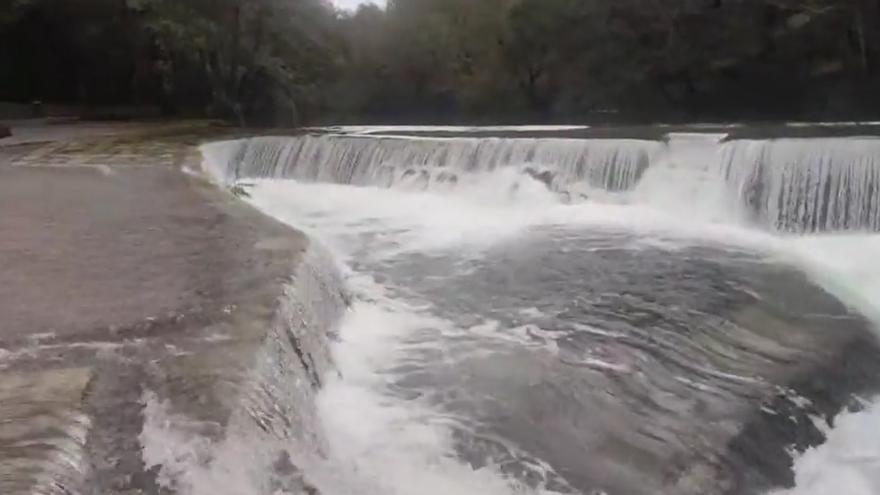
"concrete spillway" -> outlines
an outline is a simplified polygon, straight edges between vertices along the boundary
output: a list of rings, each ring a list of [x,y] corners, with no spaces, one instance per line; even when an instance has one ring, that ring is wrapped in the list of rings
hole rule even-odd
[[[657,140],[518,137],[505,130],[502,136],[437,136],[323,135],[218,140],[195,149],[199,133],[161,132],[152,138],[103,137],[91,143],[59,141],[0,151],[0,261],[0,322],[0,493],[126,493],[236,494],[323,493],[327,495],[587,493],[763,494],[774,489],[801,490],[804,476],[858,489],[879,483],[863,468],[875,454],[866,443],[857,462],[841,462],[848,477],[837,477],[834,450],[850,427],[869,437],[873,408],[867,405],[880,389],[879,349],[872,331],[880,285],[869,260],[880,250],[877,240],[876,141],[868,138],[729,140],[718,134],[673,134]]]
[[[183,172],[199,168],[201,156],[191,143],[218,130],[194,126],[122,126],[105,136],[93,136],[0,148],[0,420],[0,493],[11,495],[102,493],[160,493],[162,483],[181,468],[193,476],[170,484],[175,491],[188,492],[201,471],[228,468],[219,452],[235,438],[248,440],[235,446],[235,456],[259,459],[283,474],[285,462],[269,444],[312,443],[314,412],[309,406],[322,378],[334,369],[327,344],[345,307],[339,272],[322,248],[298,232],[263,215],[207,181]],[[295,486],[303,481],[279,474],[278,486]]]
[[[667,136],[665,142],[627,139],[410,138],[371,136],[324,136],[288,138],[256,138],[206,147],[206,152],[216,156],[217,173],[225,180],[237,178],[284,178],[383,187],[402,186],[443,189],[460,180],[459,174],[491,172],[504,166],[522,169],[546,182],[552,189],[576,198],[593,196],[599,191],[621,192],[636,188],[647,169],[671,163],[694,172],[681,178],[686,180],[710,175],[731,197],[727,209],[745,209],[755,222],[773,230],[800,232],[880,229],[880,204],[875,193],[880,172],[880,140],[873,138],[843,138],[722,141],[722,136],[695,162],[688,147],[676,142],[682,135]]]

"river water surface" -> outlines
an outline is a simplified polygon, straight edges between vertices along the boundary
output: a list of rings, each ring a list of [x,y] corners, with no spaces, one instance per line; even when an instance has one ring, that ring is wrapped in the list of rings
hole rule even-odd
[[[217,175],[243,185],[257,208],[311,235],[335,255],[351,295],[351,307],[332,345],[337,372],[328,377],[316,400],[327,449],[315,456],[301,450],[291,454],[310,484],[325,494],[694,494],[875,495],[880,492],[880,363],[874,323],[880,319],[880,236],[872,233],[880,216],[875,180],[880,169],[880,146],[873,141],[821,140],[722,144],[720,135],[678,135],[664,143],[628,141],[440,140],[316,137],[216,144],[205,152]]]

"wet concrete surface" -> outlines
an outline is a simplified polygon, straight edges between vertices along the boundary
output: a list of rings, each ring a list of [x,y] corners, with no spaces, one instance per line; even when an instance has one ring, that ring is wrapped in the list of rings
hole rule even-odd
[[[279,299],[308,243],[303,235],[264,216],[226,192],[183,170],[199,168],[198,151],[193,145],[218,131],[203,126],[139,127],[131,124],[100,134],[51,132],[45,143],[0,143],[0,493],[7,495],[38,493],[159,493],[154,473],[142,464],[138,439],[143,423],[143,396],[148,390],[194,420],[213,425],[221,435],[276,314]]]

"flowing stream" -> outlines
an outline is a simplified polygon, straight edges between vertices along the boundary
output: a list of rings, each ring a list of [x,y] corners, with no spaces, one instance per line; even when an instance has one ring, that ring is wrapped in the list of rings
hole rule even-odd
[[[309,485],[324,495],[383,494],[693,494],[876,495],[880,490],[880,355],[875,322],[880,322],[880,183],[880,140],[865,138],[725,142],[723,134],[674,134],[664,141],[488,138],[413,138],[365,135],[324,135],[262,138],[216,143],[203,147],[206,170],[219,182],[240,185],[258,209],[309,234],[332,251],[352,298],[349,310],[331,345],[335,370],[324,377],[314,399],[321,449],[291,445],[289,456]]]

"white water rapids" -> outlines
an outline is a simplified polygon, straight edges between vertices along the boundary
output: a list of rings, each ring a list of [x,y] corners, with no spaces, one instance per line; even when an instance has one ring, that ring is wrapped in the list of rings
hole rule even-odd
[[[340,374],[327,383],[316,399],[329,451],[320,459],[303,455],[295,460],[315,487],[325,495],[384,494],[466,495],[568,492],[549,465],[496,438],[529,472],[527,476],[511,477],[502,459],[476,466],[457,457],[454,431],[474,427],[462,418],[420,399],[391,393],[393,371],[414,365],[415,356],[430,352],[452,363],[457,358],[431,339],[413,338],[433,331],[452,343],[477,334],[503,345],[525,346],[553,356],[560,353],[553,331],[526,324],[510,327],[488,320],[465,328],[434,312],[431,304],[386,281],[373,267],[393,267],[399,257],[453,254],[463,262],[535,228],[617,229],[638,234],[639,243],[673,249],[708,242],[761,253],[806,272],[820,286],[880,324],[880,236],[863,230],[880,226],[880,142],[873,140],[797,140],[721,143],[723,136],[677,135],[666,144],[632,141],[413,139],[349,137],[264,138],[247,143],[221,143],[205,147],[206,169],[223,182],[242,181],[255,207],[325,243],[338,258],[356,297],[333,351]],[[828,442],[796,457],[796,487],[778,495],[880,494],[880,405],[879,401],[856,413],[843,413],[827,432]],[[540,314],[540,308],[523,307],[523,321]],[[615,367],[621,363],[598,359],[591,365]],[[838,231],[793,236],[776,232]]]

